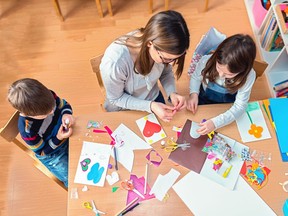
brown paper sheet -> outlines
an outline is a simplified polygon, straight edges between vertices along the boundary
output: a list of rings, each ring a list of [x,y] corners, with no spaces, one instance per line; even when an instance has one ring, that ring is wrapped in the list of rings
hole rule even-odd
[[[190,136],[190,131],[192,124],[191,120],[188,119],[185,124],[177,141],[177,143],[190,143],[190,147],[183,151],[181,148],[177,148],[175,151],[171,152],[168,158],[172,160],[178,164],[183,166],[198,173],[200,173],[207,156],[207,153],[203,152],[202,151],[203,148],[209,136],[205,135],[201,135],[199,138],[195,139]]]

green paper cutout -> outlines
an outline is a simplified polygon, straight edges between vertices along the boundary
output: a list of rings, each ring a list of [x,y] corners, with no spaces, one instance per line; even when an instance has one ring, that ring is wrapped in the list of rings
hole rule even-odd
[[[257,102],[252,102],[248,103],[248,105],[246,109],[247,112],[250,112],[251,111],[260,109],[259,103],[256,101]]]
[[[113,187],[112,190],[113,193],[117,191],[119,188],[120,187]]]

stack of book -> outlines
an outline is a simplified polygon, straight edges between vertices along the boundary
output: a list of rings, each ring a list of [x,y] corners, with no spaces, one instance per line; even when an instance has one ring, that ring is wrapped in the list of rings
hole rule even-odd
[[[281,97],[286,96],[287,98],[288,94],[288,80],[285,80],[281,82],[275,84],[273,88],[276,93],[276,97]]]
[[[274,14],[272,13],[270,13],[266,23],[263,29],[260,39],[261,46],[264,50],[269,51],[279,51],[284,47],[284,43],[278,26],[277,21]]]

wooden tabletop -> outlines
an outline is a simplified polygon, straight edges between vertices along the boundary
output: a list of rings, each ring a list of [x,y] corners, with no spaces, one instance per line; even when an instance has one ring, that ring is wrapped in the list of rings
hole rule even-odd
[[[88,115],[76,115],[76,123],[74,127],[73,135],[70,139],[69,156],[69,182],[68,205],[68,215],[73,216],[94,215],[94,213],[82,207],[82,203],[93,199],[98,209],[106,213],[106,215],[114,215],[126,205],[127,191],[120,188],[112,194],[112,187],[117,186],[121,186],[119,182],[111,186],[106,181],[104,187],[88,186],[88,191],[82,192],[83,185],[74,183],[75,175],[82,147],[83,141],[87,141],[100,143],[109,144],[111,139],[108,134],[97,134],[92,132],[92,129],[87,129],[86,127],[89,120],[99,121],[108,126],[113,131],[122,123],[135,132],[139,137],[143,138],[135,121],[143,117],[148,113],[133,111],[124,111],[120,112],[110,112],[92,113]],[[268,177],[268,183],[261,189],[256,191],[267,204],[274,210],[277,215],[282,215],[282,207],[287,197],[287,193],[283,191],[282,186],[278,184],[288,180],[284,173],[288,171],[288,163],[282,162],[279,150],[276,136],[266,116],[265,115],[266,122],[272,137],[273,138],[244,144],[251,148],[271,153],[272,159],[268,167],[271,171]],[[169,198],[165,201],[158,201],[157,198],[143,201],[140,205],[127,215],[166,215],[164,216],[174,215],[176,211],[178,215],[193,215],[174,191],[171,188],[168,192]],[[198,111],[196,115],[184,110],[176,114],[172,121],[168,123],[161,121],[160,122],[167,136],[167,139],[172,137],[176,138],[176,132],[172,130],[172,126],[183,126],[187,119],[197,122],[200,122],[203,118],[208,119],[222,113],[232,105],[226,104],[219,105],[207,105],[199,107]],[[159,174],[165,175],[172,167],[181,173],[177,181],[186,175],[190,171],[182,166],[177,166],[174,162],[168,159],[169,154],[162,149],[160,141],[151,145],[163,158],[163,162],[159,167],[149,166],[149,177],[148,184],[152,187]],[[145,157],[150,150],[138,150],[133,152],[135,155],[132,173],[139,177],[144,176],[147,159]],[[241,143],[240,135],[235,122],[218,130],[217,131]],[[129,179],[130,173],[118,162],[119,169],[118,172],[121,180]],[[79,199],[71,199],[71,190],[77,188]],[[114,169],[108,169],[107,174],[111,174]],[[114,165],[114,160],[110,156],[110,163]]]

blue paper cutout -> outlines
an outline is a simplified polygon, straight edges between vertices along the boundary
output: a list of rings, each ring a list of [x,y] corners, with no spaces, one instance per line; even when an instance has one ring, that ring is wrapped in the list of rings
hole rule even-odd
[[[104,171],[104,167],[100,167],[99,163],[95,163],[91,168],[90,172],[88,173],[87,178],[89,180],[93,180],[93,183],[96,184],[99,182],[102,176]]]

